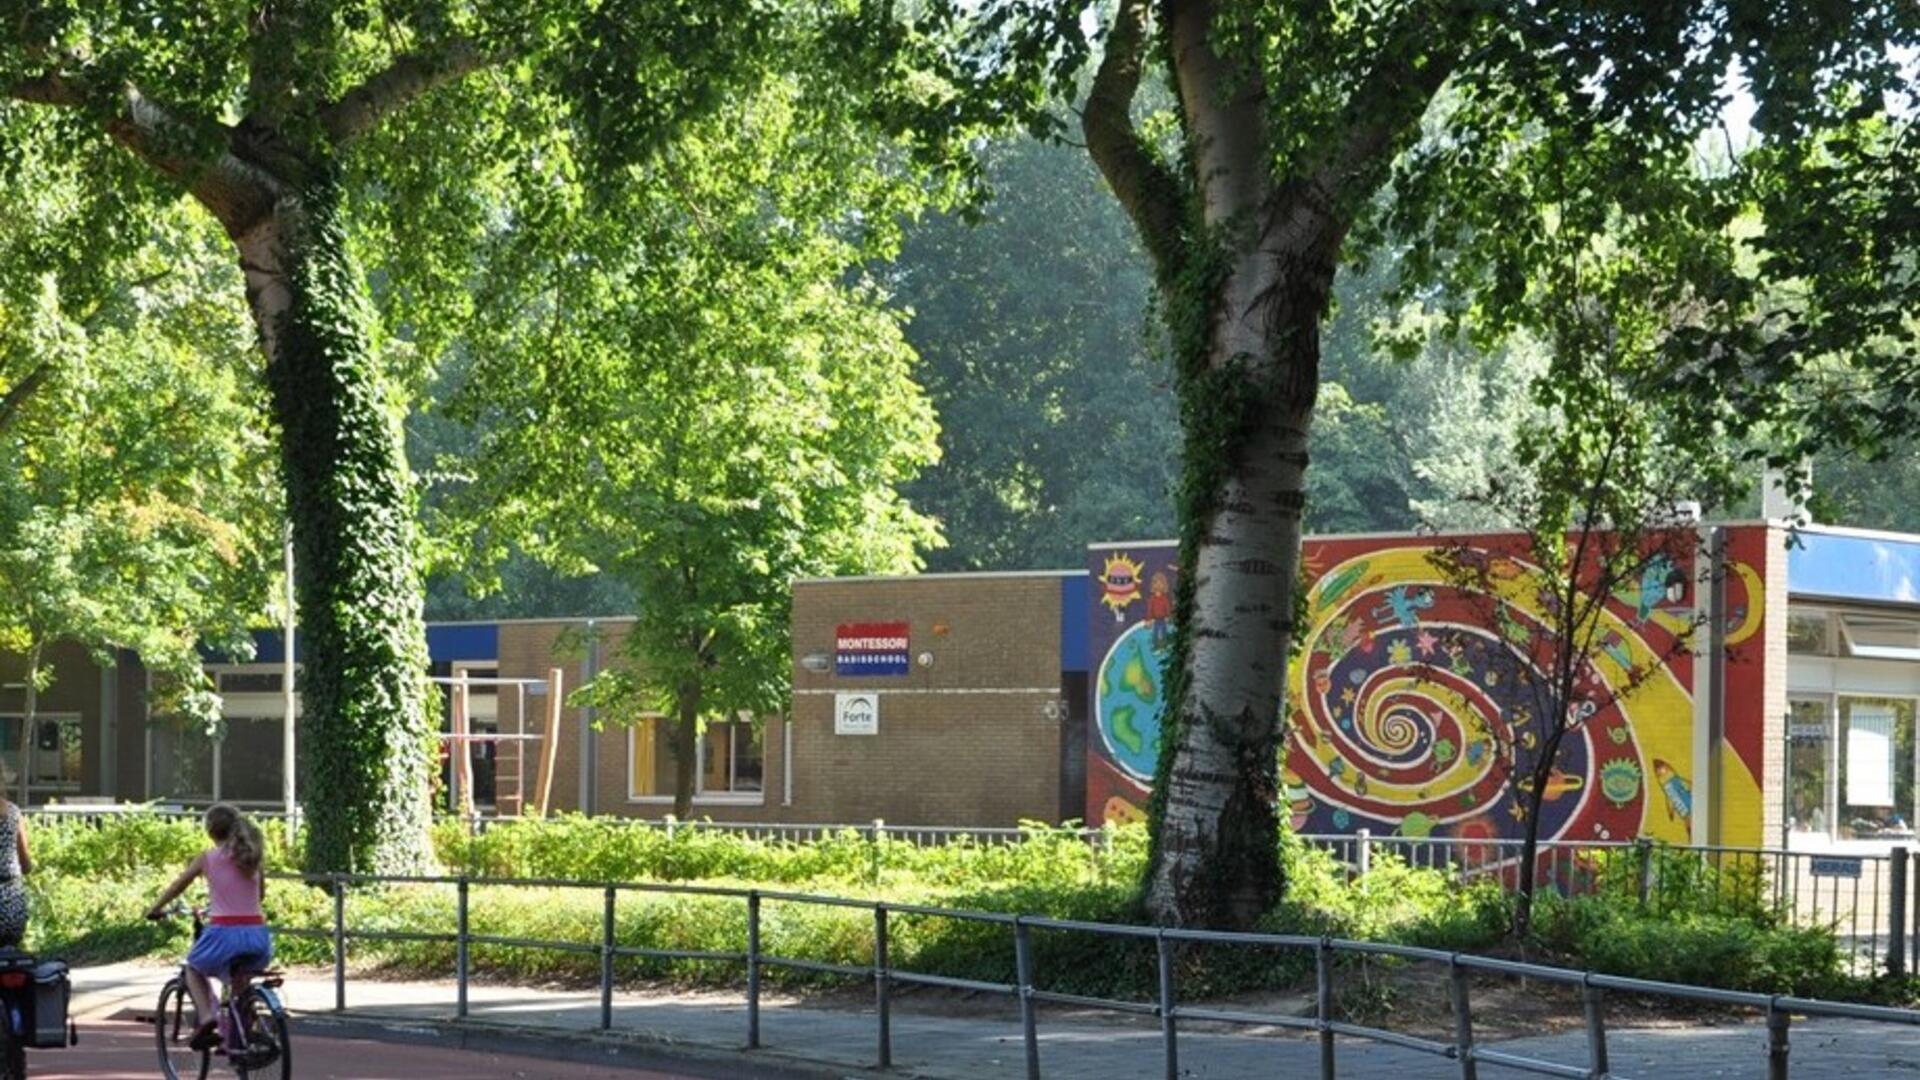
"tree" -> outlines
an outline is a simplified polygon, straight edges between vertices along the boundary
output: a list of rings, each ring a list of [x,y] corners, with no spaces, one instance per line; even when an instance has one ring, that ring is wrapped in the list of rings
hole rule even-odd
[[[400,387],[417,382],[471,303],[464,294],[481,239],[503,214],[534,230],[548,209],[584,198],[596,179],[617,185],[619,166],[656,148],[683,118],[708,111],[736,74],[754,69],[817,27],[821,13],[798,3],[771,11],[751,2],[480,5],[269,0],[235,6],[71,4],[16,0],[3,11],[10,35],[0,49],[0,93],[10,117],[41,109],[52,146],[80,171],[98,218],[122,230],[184,193],[230,237],[264,356],[296,555],[300,615],[308,647],[303,724],[308,861],[313,869],[408,872],[425,864],[431,741],[412,487],[399,438]],[[371,255],[381,289],[370,299],[363,261]],[[83,259],[92,239],[75,236],[70,254]]]
[[[1686,442],[1687,426],[1659,397],[1666,341],[1692,323],[1695,301],[1684,275],[1666,261],[1689,245],[1653,243],[1650,235],[1623,251],[1608,236],[1593,240],[1564,230],[1548,238],[1556,257],[1545,260],[1528,296],[1551,363],[1531,384],[1535,410],[1521,426],[1514,470],[1490,479],[1475,500],[1500,523],[1517,531],[1513,551],[1493,552],[1486,541],[1465,540],[1446,545],[1433,559],[1443,579],[1477,611],[1478,626],[1451,631],[1446,654],[1465,658],[1502,688],[1508,705],[1486,731],[1496,767],[1504,770],[1520,814],[1521,841],[1512,931],[1523,941],[1531,930],[1542,810],[1569,739],[1621,722],[1618,713],[1648,681],[1664,676],[1672,660],[1693,648],[1703,620],[1692,604],[1691,590],[1712,572],[1695,556],[1700,540],[1689,511],[1733,495],[1739,448],[1723,441],[1717,449]],[[1445,681],[1442,665],[1432,664],[1428,676]]]
[[[1320,333],[1339,266],[1394,237],[1404,283],[1443,282],[1458,321],[1476,323],[1486,341],[1526,319],[1524,289],[1549,224],[1536,185],[1555,184],[1557,224],[1594,235],[1614,220],[1693,214],[1724,226],[1740,204],[1738,181],[1698,166],[1697,140],[1719,128],[1731,85],[1744,85],[1758,102],[1755,125],[1777,156],[1791,157],[1904,87],[1895,56],[1916,34],[1911,7],[1893,3],[1777,8],[1738,0],[1656,4],[1474,4],[1413,0],[1358,9],[1231,0],[1166,3],[1119,0],[1098,19],[1099,59],[1084,97],[1080,129],[1092,157],[1137,228],[1164,300],[1185,437],[1179,508],[1183,568],[1167,722],[1152,807],[1153,850],[1144,897],[1164,922],[1248,925],[1281,889],[1274,835],[1280,685],[1291,635],[1311,425],[1321,377]],[[960,118],[1044,120],[1042,89],[1072,95],[1094,52],[1084,11],[1042,4],[934,4],[902,47],[954,89],[922,108],[923,127],[938,137]],[[1134,117],[1139,85],[1157,62],[1176,88],[1178,147],[1171,155]],[[1702,323],[1739,323],[1749,298],[1706,285]],[[1790,220],[1818,229],[1812,205],[1785,193],[1760,204],[1765,226]],[[1717,247],[1689,270],[1706,278],[1722,270]],[[1837,197],[1855,190],[1844,172],[1827,177]]]
[[[986,180],[996,194],[972,214],[948,213],[910,225],[900,254],[884,272],[899,304],[912,312],[906,336],[923,360],[922,377],[941,419],[941,458],[907,489],[914,503],[940,520],[950,545],[929,554],[929,567],[938,570],[1020,569],[1081,564],[1088,543],[1123,536],[1165,536],[1173,529],[1169,495],[1177,467],[1177,422],[1171,407],[1170,378],[1147,325],[1151,285],[1132,234],[1082,153],[1024,137],[997,139],[983,153]]]
[[[118,648],[133,649],[156,675],[161,705],[211,725],[219,711],[201,668],[202,643],[238,651],[248,648],[247,622],[258,614],[279,547],[271,509],[277,497],[266,434],[259,420],[254,364],[244,319],[209,296],[208,286],[234,271],[218,257],[218,237],[180,213],[153,221],[148,239],[107,259],[103,276],[75,276],[48,252],[79,222],[73,180],[41,157],[22,155],[12,165],[30,186],[0,186],[0,213],[10,224],[0,243],[0,647],[25,657],[24,731],[33,731],[38,698],[52,675],[41,663],[47,646],[70,641],[104,654]]]
[[[499,264],[503,274],[539,283],[538,308],[520,312],[492,304],[474,343],[472,372],[455,414],[478,423],[482,442],[460,500],[475,551],[496,556],[515,544],[567,573],[602,572],[629,590],[638,609],[622,648],[626,660],[578,692],[615,724],[662,716],[675,766],[674,812],[685,817],[692,807],[698,734],[709,719],[776,713],[788,704],[790,587],[798,576],[910,571],[936,532],[896,491],[936,455],[932,412],[913,378],[914,356],[884,298],[858,267],[895,243],[894,220],[919,194],[885,165],[879,148],[846,119],[802,109],[799,82],[771,76],[752,93],[693,128],[651,168],[634,171],[616,199],[572,220],[564,246],[528,243]]]

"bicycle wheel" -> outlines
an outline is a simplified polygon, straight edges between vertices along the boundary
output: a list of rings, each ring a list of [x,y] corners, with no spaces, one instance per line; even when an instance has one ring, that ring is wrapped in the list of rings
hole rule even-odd
[[[155,1035],[163,1076],[170,1080],[205,1080],[209,1072],[210,1052],[193,1050],[190,1044],[194,1028],[194,1007],[183,983],[177,978],[168,982],[161,993],[154,1018]]]
[[[291,1080],[292,1075],[288,1026],[284,1011],[275,995],[265,988],[248,988],[236,1006],[239,1028],[238,1046],[230,1056],[238,1075],[244,1080]]]

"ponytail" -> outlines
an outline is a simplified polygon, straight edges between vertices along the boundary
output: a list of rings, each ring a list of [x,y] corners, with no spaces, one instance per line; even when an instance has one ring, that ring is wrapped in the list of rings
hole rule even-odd
[[[258,827],[231,804],[219,803],[209,809],[206,816],[206,828],[210,837],[225,849],[236,865],[249,874],[257,873],[262,865],[264,854],[264,838]]]

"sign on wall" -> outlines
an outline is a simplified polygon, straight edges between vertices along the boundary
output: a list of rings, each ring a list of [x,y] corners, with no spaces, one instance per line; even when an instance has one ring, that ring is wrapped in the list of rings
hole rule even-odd
[[[836,628],[835,674],[839,676],[861,677],[906,675],[910,669],[909,622],[892,622],[841,624]]]
[[[835,695],[834,730],[836,735],[878,735],[879,696],[875,693],[840,693]]]

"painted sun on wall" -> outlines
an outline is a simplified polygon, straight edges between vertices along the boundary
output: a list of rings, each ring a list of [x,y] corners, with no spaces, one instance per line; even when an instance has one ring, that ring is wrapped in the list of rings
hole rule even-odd
[[[1470,537],[1466,557],[1487,560],[1482,580],[1497,598],[1468,590],[1434,563],[1443,541],[1428,536],[1309,540],[1303,553],[1313,586],[1286,693],[1290,734],[1281,763],[1281,797],[1298,832],[1485,838],[1519,835],[1527,810],[1508,776],[1524,774],[1539,745],[1541,722],[1532,712],[1534,696],[1514,688],[1513,645],[1523,649],[1544,619],[1514,537]],[[1691,558],[1657,560],[1635,585],[1610,598],[1600,649],[1581,677],[1582,721],[1565,742],[1541,803],[1541,838],[1587,841],[1650,837],[1684,844],[1691,838],[1695,782],[1694,657],[1684,645],[1700,610]],[[1176,568],[1170,545],[1095,550],[1091,643],[1098,666],[1089,754],[1089,821],[1138,819],[1157,761]],[[1750,763],[1736,731],[1744,702],[1730,694],[1723,805],[1758,804],[1758,741]],[[1761,584],[1749,564],[1736,561],[1727,579],[1729,649],[1754,636],[1763,609]]]

